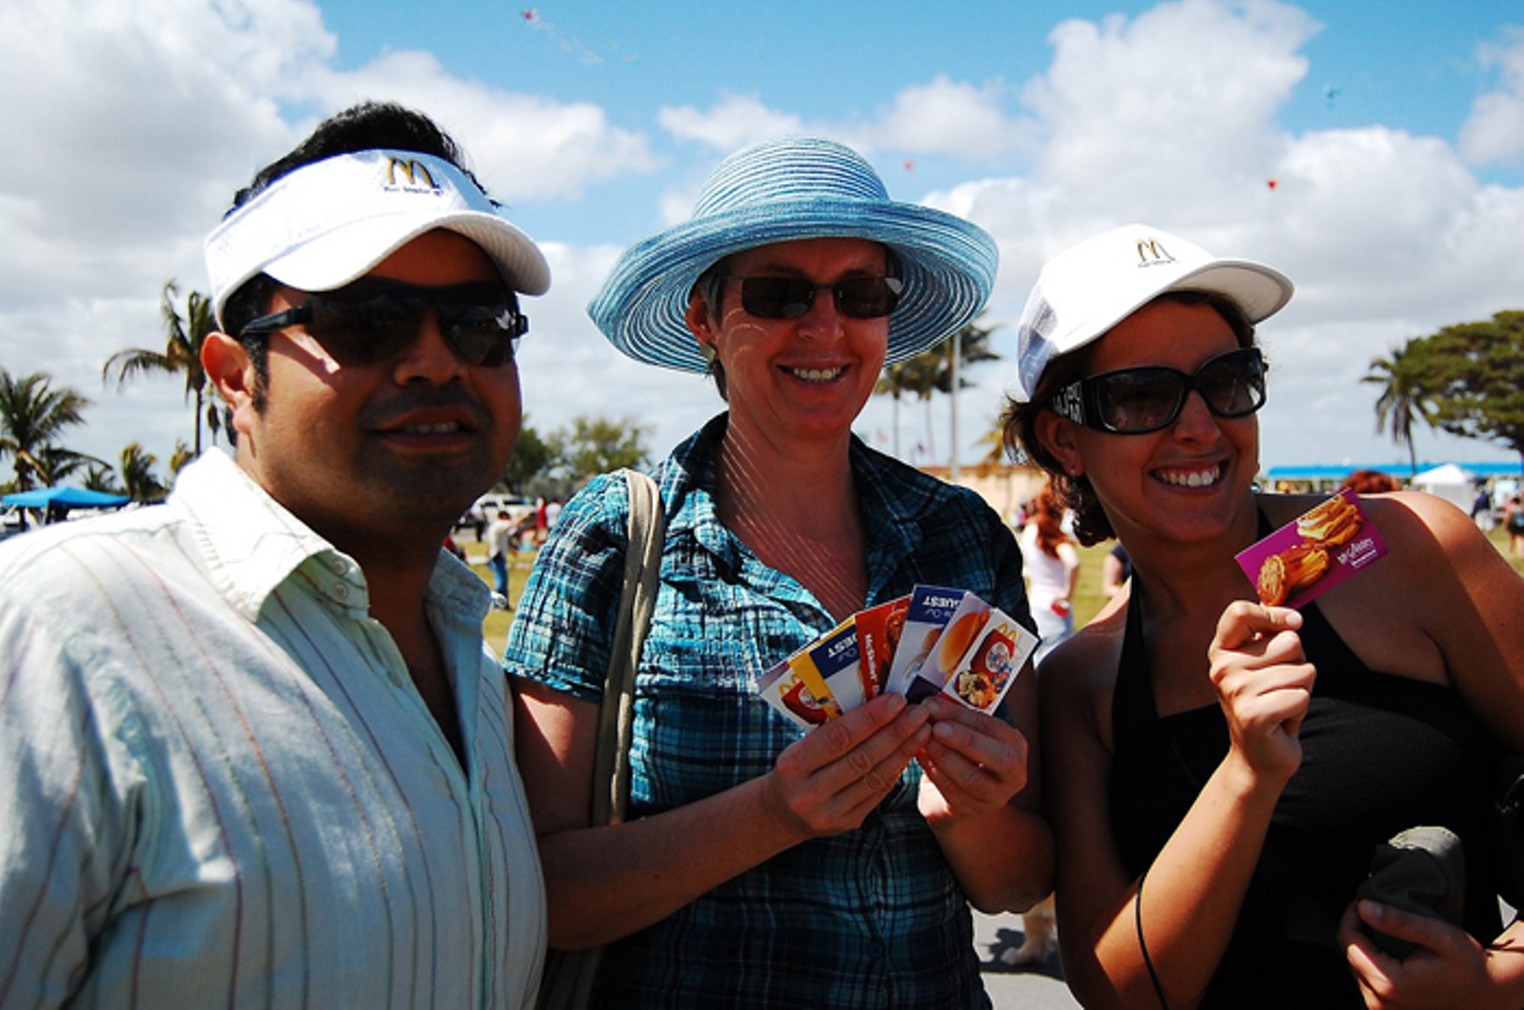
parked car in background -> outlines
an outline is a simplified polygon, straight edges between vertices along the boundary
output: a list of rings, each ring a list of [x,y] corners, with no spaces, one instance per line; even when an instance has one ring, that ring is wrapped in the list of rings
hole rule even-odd
[[[532,518],[536,506],[533,500],[523,496],[505,493],[489,492],[478,499],[473,505],[455,524],[455,530],[473,529],[476,541],[482,539],[480,531],[496,519],[499,510],[507,511],[512,522],[518,524],[527,517]]]
[[[21,532],[30,527],[23,510],[16,506],[6,507],[0,517],[0,539],[4,539]]]

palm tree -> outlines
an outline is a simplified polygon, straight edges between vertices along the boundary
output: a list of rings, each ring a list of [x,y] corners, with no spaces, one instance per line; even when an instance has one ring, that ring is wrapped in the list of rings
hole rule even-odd
[[[169,465],[171,474],[177,475],[184,466],[193,461],[196,457],[190,448],[181,440],[177,439],[174,450],[171,456]]]
[[[150,372],[183,373],[185,377],[185,398],[195,400],[194,452],[198,457],[202,450],[202,424],[203,412],[214,443],[220,427],[220,418],[215,404],[208,405],[205,401],[207,378],[200,360],[201,348],[206,335],[217,330],[212,301],[193,289],[187,295],[183,317],[175,304],[176,284],[172,279],[163,286],[161,309],[167,333],[165,349],[161,351],[139,348],[130,348],[117,352],[106,361],[102,370],[103,382],[108,381],[112,370],[117,371],[118,388],[133,374]]]
[[[893,400],[894,455],[901,459],[900,444],[899,406],[902,396],[913,393],[917,399],[928,402],[936,380],[937,367],[941,359],[941,351],[936,349],[887,367],[875,386],[874,394],[890,394]]]
[[[16,378],[0,366],[0,458],[9,455],[14,461],[15,476],[10,485],[11,491],[24,491],[34,488],[34,478],[49,486],[60,463],[72,458],[85,458],[61,448],[57,441],[64,429],[83,422],[82,411],[91,402],[71,387],[51,388],[51,378],[47,373],[39,372]]]
[[[1417,474],[1416,453],[1412,433],[1414,422],[1421,419],[1432,425],[1432,408],[1429,402],[1429,393],[1419,368],[1418,355],[1410,355],[1408,345],[1391,350],[1390,357],[1373,359],[1368,374],[1362,378],[1362,382],[1378,384],[1383,387],[1376,403],[1376,429],[1378,433],[1388,431],[1398,445],[1407,445],[1411,475]]]
[[[946,350],[934,352],[940,356],[940,366],[934,384],[936,391],[946,394],[953,392],[953,374],[958,373],[957,385],[961,389],[974,384],[963,377],[963,371],[969,365],[1000,359],[1001,355],[990,348],[989,343],[992,334],[999,326],[989,327],[980,326],[977,319],[964,325],[945,345]],[[954,362],[954,348],[957,348],[957,360]]]
[[[123,494],[122,488],[116,483],[113,469],[108,463],[102,462],[89,464],[81,487],[92,490],[116,494]]]
[[[986,472],[990,469],[998,466],[1006,460],[1006,450],[1004,442],[1004,430],[997,420],[991,426],[979,439],[977,444],[985,449],[975,464],[981,472]]]
[[[45,485],[56,486],[81,470],[88,472],[90,467],[102,462],[95,457],[58,446],[50,445],[41,448],[34,454],[39,465],[39,472],[46,475]]]
[[[167,487],[151,472],[158,459],[154,455],[144,452],[140,444],[135,442],[127,445],[122,451],[119,469],[126,494],[137,502],[150,502],[162,499],[167,492]]]
[[[963,369],[970,365],[1001,358],[989,346],[989,340],[996,327],[983,327],[976,318],[965,325],[945,345],[930,349],[912,358],[887,367],[875,387],[874,394],[890,394],[894,401],[894,455],[899,456],[899,401],[904,394],[911,393],[926,406],[926,442],[928,454],[932,454],[931,398],[934,392],[952,394],[954,387],[954,373],[958,376],[956,383],[959,389],[974,385],[964,377]]]

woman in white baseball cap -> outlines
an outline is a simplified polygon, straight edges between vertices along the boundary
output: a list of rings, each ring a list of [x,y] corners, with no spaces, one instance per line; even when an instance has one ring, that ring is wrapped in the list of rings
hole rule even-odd
[[[1524,983],[1524,958],[1482,947],[1500,931],[1495,891],[1484,859],[1492,734],[1517,751],[1524,739],[1524,585],[1463,514],[1435,497],[1405,493],[1339,501],[1330,537],[1294,521],[1323,499],[1258,493],[1258,409],[1266,402],[1266,367],[1252,327],[1287,303],[1293,287],[1279,271],[1251,261],[1220,259],[1184,239],[1141,224],[1103,233],[1053,257],[1043,268],[1020,323],[1017,387],[1005,419],[1006,445],[1046,469],[1077,515],[1077,534],[1086,545],[1117,536],[1132,559],[1133,576],[1096,619],[1046,657],[1040,668],[1050,810],[1060,849],[1057,898],[1065,977],[1087,1007],[1360,1007],[1399,992],[1403,1006],[1481,1006]],[[1379,843],[1416,825],[1445,825],[1466,845],[1465,910],[1458,926],[1355,898]],[[1289,523],[1282,539],[1251,581],[1235,556]],[[1375,926],[1421,947],[1404,960],[1381,952],[1366,931]],[[1320,578],[1333,587],[1312,603]],[[1506,939],[1517,950],[1524,926]]]
[[[726,158],[703,187],[693,217],[629,248],[589,308],[613,345],[641,362],[714,375],[728,408],[654,469],[667,522],[655,611],[636,676],[629,811],[620,825],[589,826],[592,750],[626,556],[627,486],[618,476],[596,479],[564,508],[522,595],[504,659],[520,699],[519,753],[545,857],[553,947],[605,944],[593,1004],[688,1007],[986,1007],[967,902],[986,908],[1026,907],[1050,888],[1051,837],[1038,811],[1034,685],[1020,677],[1007,699],[1010,722],[938,699],[915,703],[884,694],[806,735],[756,694],[757,677],[861,609],[908,594],[917,581],[968,590],[1025,621],[1019,550],[997,514],[970,491],[945,485],[867,447],[850,430],[885,365],[935,346],[979,312],[994,280],[997,249],[983,230],[950,214],[890,199],[867,161],[843,145],[806,137],[759,144]]]

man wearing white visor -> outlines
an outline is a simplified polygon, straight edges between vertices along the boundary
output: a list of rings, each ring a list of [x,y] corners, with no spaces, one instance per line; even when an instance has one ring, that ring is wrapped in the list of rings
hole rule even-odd
[[[440,545],[456,519],[506,469],[522,417],[514,348],[528,326],[517,299],[547,291],[550,272],[536,244],[498,214],[449,139],[427,117],[395,106],[364,104],[327,120],[293,152],[260,172],[205,245],[220,332],[206,338],[201,360],[226,403],[237,453],[210,452],[183,470],[166,504],[13,537],[0,556],[0,820],[0,1005],[7,1007],[530,1007],[545,946],[543,885],[513,745],[505,688],[480,633],[490,591]]]

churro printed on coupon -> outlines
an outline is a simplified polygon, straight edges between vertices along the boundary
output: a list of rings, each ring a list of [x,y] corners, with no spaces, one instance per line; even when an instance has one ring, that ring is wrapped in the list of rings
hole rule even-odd
[[[1370,522],[1353,490],[1344,489],[1235,556],[1263,604],[1300,608],[1340,584],[1387,553],[1386,545],[1375,525]]]

